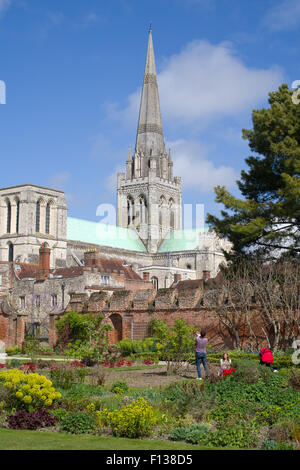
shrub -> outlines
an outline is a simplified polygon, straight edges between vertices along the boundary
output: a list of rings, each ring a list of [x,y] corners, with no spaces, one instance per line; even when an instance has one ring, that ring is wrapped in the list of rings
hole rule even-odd
[[[61,388],[65,390],[70,389],[75,380],[75,371],[65,366],[61,366],[63,367],[55,367],[51,368],[50,375],[51,379],[56,387],[57,387]]]
[[[28,412],[25,410],[20,410],[13,414],[8,416],[7,419],[9,426],[9,428],[14,429],[30,430],[34,430],[45,427],[54,426],[57,420],[55,416],[52,416],[47,410],[43,409],[35,412]]]
[[[199,424],[195,424],[197,425],[193,425],[187,429],[186,436],[186,441],[195,444],[202,442],[204,443],[207,442],[208,437],[210,433],[210,429],[207,426]]]
[[[51,367],[50,375],[51,379],[56,386],[65,390],[70,389],[73,384],[83,384],[85,380],[87,373],[86,368],[76,365],[75,367],[73,362],[71,365],[69,364],[57,367],[58,366]]]
[[[284,442],[278,442],[277,445],[276,450],[294,450],[293,444],[289,444]]]
[[[209,440],[207,443],[208,446],[217,447],[224,447],[249,448],[255,445],[256,438],[250,426],[238,424],[238,425],[229,426],[218,429],[216,432],[210,433]]]
[[[141,398],[125,406],[121,409],[110,412],[106,409],[101,412],[97,412],[98,420],[111,428],[114,435],[131,438],[136,438],[148,435],[150,434],[157,422],[157,420],[154,415],[153,407],[149,405],[145,399]]]
[[[23,371],[15,369],[5,371],[0,371],[0,382],[4,383],[4,385],[18,400],[19,406],[26,407],[31,411],[37,408],[42,408],[51,406],[54,401],[61,398],[61,394],[55,391],[51,381],[46,378],[45,376],[34,373],[25,374]]]
[[[6,348],[6,353],[8,356],[12,356],[17,355],[22,353],[22,349],[16,346],[12,346],[14,347]]]
[[[10,362],[10,367],[13,368],[18,368],[22,366],[22,362],[20,360],[16,359],[12,359]]]
[[[112,385],[111,390],[114,393],[121,394],[126,393],[129,389],[129,388],[126,382],[125,382],[120,381],[116,382]]]
[[[53,410],[50,410],[49,412],[56,420],[60,422],[61,421],[67,416],[69,412],[66,409],[62,408],[57,408]]]
[[[276,450],[277,448],[277,444],[274,440],[270,439],[263,441],[262,446],[261,444],[261,449],[264,450]]]
[[[170,439],[176,441],[180,441],[185,440],[187,433],[187,428],[182,426],[177,426],[171,431],[170,435]]]
[[[74,434],[81,434],[94,433],[97,428],[96,422],[94,418],[90,413],[82,412],[78,412],[76,413],[69,413],[62,419],[61,424],[61,430]]]

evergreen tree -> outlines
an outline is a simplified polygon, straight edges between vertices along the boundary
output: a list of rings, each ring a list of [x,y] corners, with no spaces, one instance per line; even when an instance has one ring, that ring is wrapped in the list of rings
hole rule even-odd
[[[245,199],[236,198],[227,191],[225,187],[219,186],[215,188],[216,202],[224,204],[226,210],[221,210],[221,218],[208,214],[207,221],[220,236],[229,238],[233,245],[233,255],[268,255],[289,254],[294,256],[300,254],[300,104],[295,104],[292,99],[292,93],[284,83],[278,91],[269,93],[269,101],[270,107],[266,109],[254,110],[252,114],[253,130],[243,130],[243,138],[248,140],[249,146],[254,154],[245,160],[248,166],[248,171],[242,171],[240,181],[236,182]]]

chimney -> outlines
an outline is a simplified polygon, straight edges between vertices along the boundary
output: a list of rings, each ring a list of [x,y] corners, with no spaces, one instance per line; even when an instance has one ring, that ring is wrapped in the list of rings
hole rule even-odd
[[[144,281],[148,281],[149,283],[150,279],[150,275],[149,272],[143,272],[143,279]]]
[[[50,273],[50,253],[51,251],[49,247],[48,247],[44,242],[39,250],[39,263],[40,275],[43,279],[44,278],[48,277]]]
[[[174,283],[176,283],[180,281],[181,281],[181,274],[177,273],[175,273],[174,276]]]
[[[203,270],[203,281],[208,281],[206,280],[210,279],[210,271],[208,270]]]
[[[84,263],[86,267],[96,267],[98,263],[98,250],[96,249],[90,249],[92,250],[87,250],[84,254]]]

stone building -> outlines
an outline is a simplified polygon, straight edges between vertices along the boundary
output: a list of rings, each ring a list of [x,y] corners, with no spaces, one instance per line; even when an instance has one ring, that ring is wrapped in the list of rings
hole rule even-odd
[[[139,290],[154,290],[151,282],[142,278],[121,260],[115,259],[99,258],[97,250],[91,250],[85,253],[85,266],[74,266],[50,269],[50,263],[51,251],[45,242],[39,250],[39,264],[9,263],[1,263],[0,268],[6,267],[7,284],[0,297],[0,338],[8,347],[16,344],[20,346],[26,333],[33,333],[38,332],[39,339],[49,340],[49,323],[52,315],[56,318],[63,314],[67,305],[74,303],[74,296],[86,305],[89,299],[99,298],[99,293],[103,292],[108,299],[115,291],[130,291],[133,295]]]
[[[108,225],[67,216],[67,207],[64,193],[58,190],[45,188],[28,184],[21,186],[0,189],[0,261],[6,261],[24,263],[38,263],[40,245],[46,241],[51,251],[50,268],[84,266],[84,254],[86,250],[96,248],[103,257],[121,259],[139,273],[148,272],[151,280],[156,288],[170,287],[176,274],[180,274],[183,279],[195,279],[200,278],[204,269],[210,271],[212,277],[217,275],[220,263],[224,262],[223,249],[230,250],[230,244],[206,228],[189,230],[182,230],[182,202],[181,177],[173,177],[173,165],[171,151],[166,151],[162,123],[156,73],[152,34],[150,29],[135,148],[133,156],[129,150],[126,165],[126,173],[118,174],[116,226]]]
[[[95,284],[99,288],[103,287],[98,277],[109,269],[104,260],[111,263],[118,259],[117,272],[135,273],[136,278],[118,277],[116,273],[110,276],[111,288],[122,288],[137,292],[143,283],[151,284],[156,289],[170,287],[177,279],[192,280],[201,278],[204,271],[214,277],[218,274],[220,264],[226,261],[222,250],[230,250],[230,244],[205,227],[186,230],[182,227],[182,193],[180,176],[173,176],[173,164],[171,150],[166,150],[165,145],[157,81],[152,34],[150,30],[134,153],[129,150],[126,165],[126,173],[119,173],[117,183],[117,218],[115,226],[69,217],[64,191],[28,184],[0,189],[0,295],[7,296],[19,305],[24,305],[23,290],[33,296],[50,294],[57,297],[47,299],[63,309],[62,286],[65,281],[70,292],[91,295]],[[49,250],[49,273],[43,281],[38,279],[41,246]],[[96,266],[90,267],[86,251],[98,251],[102,262]],[[7,305],[3,302],[4,308],[7,312]]]

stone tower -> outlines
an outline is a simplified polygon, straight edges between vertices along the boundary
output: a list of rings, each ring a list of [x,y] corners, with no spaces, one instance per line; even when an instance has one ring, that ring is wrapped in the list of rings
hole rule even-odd
[[[39,264],[39,250],[42,244],[46,242],[51,251],[50,264],[51,268],[66,266],[67,248],[67,242],[66,238],[67,228],[67,207],[64,193],[61,191],[28,184],[23,185],[0,189],[0,261],[8,261]]]
[[[166,152],[162,126],[154,53],[152,38],[152,31],[150,28],[146,63],[140,108],[135,149],[133,156],[130,147],[126,164],[126,176],[123,172],[118,174],[117,204],[117,226],[135,229],[145,244],[149,253],[155,253],[160,243],[167,235],[170,230],[180,230],[182,226],[182,211],[181,178],[173,176],[173,164],[170,150]]]

